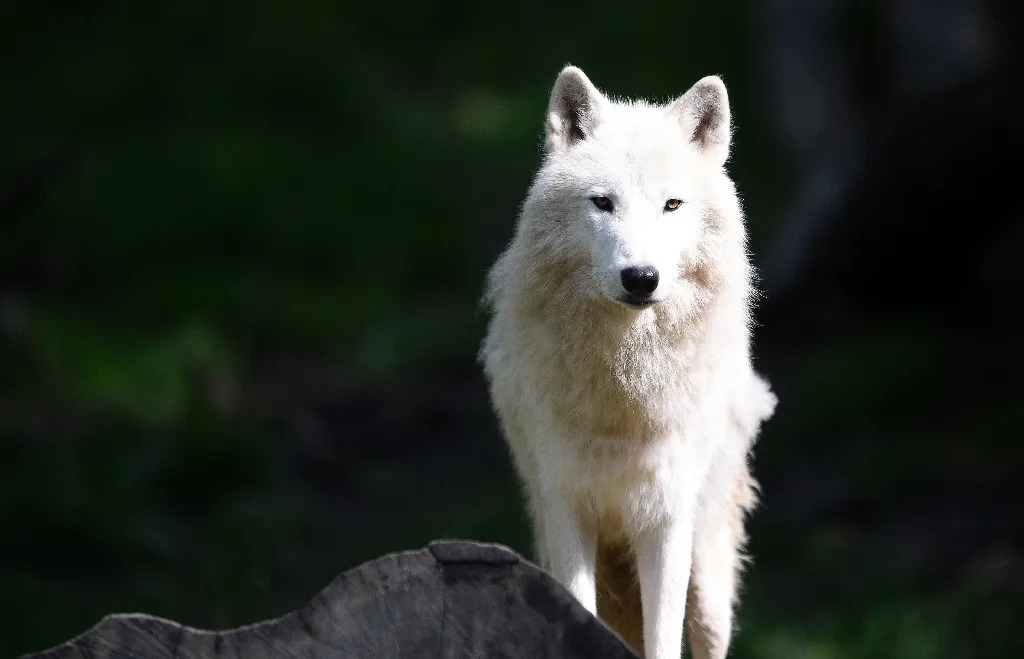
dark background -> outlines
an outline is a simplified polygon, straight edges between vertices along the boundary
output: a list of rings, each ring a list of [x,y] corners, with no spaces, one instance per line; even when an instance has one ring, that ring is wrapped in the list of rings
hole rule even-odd
[[[1021,102],[1009,11],[977,0],[593,3],[552,9],[545,3],[385,3],[6,1],[0,11],[0,657],[41,649],[78,633],[109,611],[145,611],[201,627],[228,627],[280,614],[304,602],[337,573],[379,555],[447,536],[497,541],[532,554],[522,505],[474,357],[487,320],[477,305],[486,271],[512,233],[516,212],[537,165],[547,93],[560,67],[571,61],[612,94],[670,99],[710,72],[725,77],[737,126],[731,170],[743,197],[765,300],[758,311],[757,358],[782,400],[756,447],[764,503],[751,522],[753,565],[746,579],[734,657],[827,659],[1024,656],[1023,350],[1020,338],[1022,224],[1015,164],[1021,152]]]

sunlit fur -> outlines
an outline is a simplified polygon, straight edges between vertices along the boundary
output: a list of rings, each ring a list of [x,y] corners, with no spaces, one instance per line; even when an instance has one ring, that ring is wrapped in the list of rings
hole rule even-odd
[[[635,648],[656,659],[679,658],[684,611],[694,657],[724,658],[729,642],[745,511],[753,505],[753,485],[746,462],[760,424],[772,414],[776,399],[752,369],[750,355],[750,309],[753,290],[742,211],[732,183],[724,169],[731,137],[727,95],[720,79],[707,77],[670,105],[611,100],[599,92],[580,70],[568,66],[555,82],[547,118],[545,158],[524,203],[514,238],[490,272],[486,299],[494,315],[481,354],[495,406],[529,504],[540,562],[592,611],[598,611]],[[642,265],[654,266],[661,276],[653,305],[637,309],[622,302],[621,268]],[[613,201],[613,212],[602,211],[590,199],[602,195]],[[684,201],[676,211],[665,211],[669,198]]]

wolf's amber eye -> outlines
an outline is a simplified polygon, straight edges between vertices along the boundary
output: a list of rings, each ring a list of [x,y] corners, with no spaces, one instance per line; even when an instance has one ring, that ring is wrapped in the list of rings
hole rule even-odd
[[[591,200],[597,208],[603,211],[607,212],[611,212],[613,208],[613,205],[611,201],[608,197],[601,196],[591,197]]]
[[[666,212],[670,212],[678,209],[682,205],[682,201],[678,199],[669,199],[666,203],[664,208]]]

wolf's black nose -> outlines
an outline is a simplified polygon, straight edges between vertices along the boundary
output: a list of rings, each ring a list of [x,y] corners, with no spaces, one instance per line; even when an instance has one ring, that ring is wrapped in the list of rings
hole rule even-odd
[[[640,267],[632,267],[626,268],[621,271],[621,278],[622,284],[627,293],[634,296],[643,297],[649,297],[657,288],[659,281],[658,271],[654,268],[650,266],[642,266]]]

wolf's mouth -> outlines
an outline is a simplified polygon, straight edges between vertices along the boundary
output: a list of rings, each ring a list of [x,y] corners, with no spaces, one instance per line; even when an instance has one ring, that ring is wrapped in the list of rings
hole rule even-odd
[[[620,303],[635,309],[642,309],[651,306],[657,302],[657,300],[649,298],[624,297],[617,299]]]

